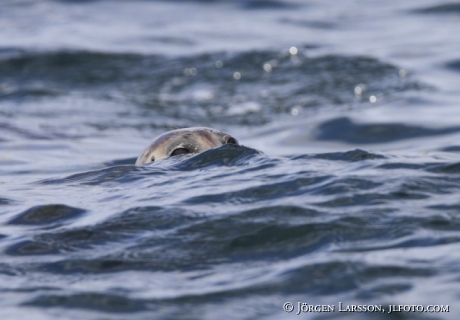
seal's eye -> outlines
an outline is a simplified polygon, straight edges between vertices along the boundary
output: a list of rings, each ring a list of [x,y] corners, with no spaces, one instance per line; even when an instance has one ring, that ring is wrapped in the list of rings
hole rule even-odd
[[[153,156],[152,155],[151,161],[154,162],[155,161],[155,157]]]
[[[238,141],[234,138],[233,137],[229,137],[226,142],[226,144],[233,144],[238,145]]]
[[[174,150],[171,154],[171,156],[175,156],[179,155],[186,154],[190,153],[190,150],[185,148],[178,148]]]

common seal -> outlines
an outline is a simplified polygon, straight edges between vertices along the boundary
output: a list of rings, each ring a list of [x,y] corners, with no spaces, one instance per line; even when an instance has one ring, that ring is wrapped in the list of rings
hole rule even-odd
[[[191,127],[193,128],[188,128],[173,130],[162,134],[156,138],[151,142],[137,159],[135,164],[139,165],[183,154],[197,154],[205,151],[209,149],[221,146],[225,144],[232,144],[239,145],[238,141],[230,135],[211,128],[203,127]]]

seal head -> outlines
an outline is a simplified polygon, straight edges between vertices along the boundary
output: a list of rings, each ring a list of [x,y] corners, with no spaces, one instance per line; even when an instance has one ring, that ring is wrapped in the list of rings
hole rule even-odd
[[[135,164],[140,165],[151,162],[156,161],[174,156],[184,154],[197,154],[205,151],[209,149],[221,146],[225,144],[239,144],[235,138],[227,134],[211,128],[201,127],[195,127],[191,128],[187,128],[170,131],[162,134],[153,140],[138,158]]]

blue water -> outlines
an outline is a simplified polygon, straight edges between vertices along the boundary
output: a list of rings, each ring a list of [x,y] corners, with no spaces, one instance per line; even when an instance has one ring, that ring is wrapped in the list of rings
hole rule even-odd
[[[420,1],[304,1],[287,0],[131,1],[12,0],[0,2],[0,304],[1,319],[361,319],[458,319],[460,290],[460,108],[460,41],[460,2]],[[210,126],[235,136],[242,146],[227,145],[193,156],[182,156],[135,167],[136,158],[153,138],[168,130],[193,126]],[[449,306],[449,312],[388,312],[391,305],[435,305]],[[345,305],[379,305],[385,312],[338,312],[339,302]],[[298,303],[334,306],[336,312],[298,312]],[[293,302],[294,312],[283,311],[285,302]]]

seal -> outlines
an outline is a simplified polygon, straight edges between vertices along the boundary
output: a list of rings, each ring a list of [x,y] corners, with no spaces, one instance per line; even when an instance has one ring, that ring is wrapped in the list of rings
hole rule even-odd
[[[135,165],[142,165],[146,163],[152,162],[179,155],[186,154],[197,154],[213,148],[221,146],[225,144],[239,144],[235,138],[228,134],[211,128],[203,127],[191,127],[193,128],[188,128],[173,130],[162,134],[156,138],[147,146],[143,152],[137,159]]]

